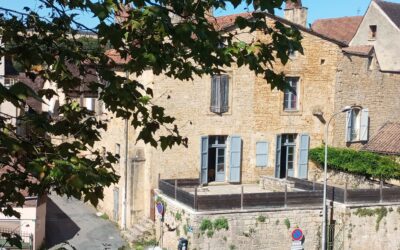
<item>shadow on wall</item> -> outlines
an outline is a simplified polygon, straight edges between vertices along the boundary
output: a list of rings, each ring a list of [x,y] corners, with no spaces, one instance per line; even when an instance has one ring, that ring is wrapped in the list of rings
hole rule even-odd
[[[46,227],[46,248],[50,248],[56,245],[67,241],[73,238],[80,230],[80,229],[74,221],[70,219],[70,217],[66,214],[48,197],[47,204]],[[59,229],[59,224],[63,225],[62,232]]]

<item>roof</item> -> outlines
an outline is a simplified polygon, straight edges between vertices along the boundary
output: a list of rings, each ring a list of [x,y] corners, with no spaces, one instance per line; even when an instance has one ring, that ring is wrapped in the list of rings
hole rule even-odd
[[[114,63],[118,64],[122,64],[126,63],[130,60],[129,56],[127,59],[121,57],[120,53],[118,53],[118,51],[114,49],[110,49],[106,51],[105,50],[105,55],[111,59]]]
[[[362,149],[368,151],[389,155],[400,155],[400,122],[388,122],[382,126],[377,133]]]
[[[250,18],[252,17],[252,12],[245,12],[241,13],[222,16],[210,18],[210,21],[214,26],[216,30],[222,30],[226,28],[230,27],[234,24],[237,17]]]
[[[370,45],[360,45],[358,46],[351,46],[344,48],[343,49],[344,52],[350,54],[364,56],[369,56],[372,52],[374,47]]]
[[[357,30],[364,16],[353,16],[351,17],[332,18],[326,19],[318,19],[312,24],[311,29],[316,32],[336,40],[341,41],[346,44],[349,44],[352,39],[356,33]]]
[[[400,27],[400,3],[395,3],[379,0],[375,0],[375,1],[378,5],[386,14],[393,22],[399,29]]]
[[[337,37],[332,37],[328,36],[321,32],[311,29],[305,27],[301,25],[295,23],[288,20],[269,13],[265,13],[267,17],[282,23],[286,25],[292,26],[302,31],[318,37],[336,44],[340,46],[347,46],[349,43],[339,39],[335,38]],[[216,25],[219,25],[220,29],[220,30],[225,29],[227,29],[233,26],[235,26],[235,19],[239,16],[249,19],[253,17],[253,12],[244,12],[246,13],[235,14],[226,16],[216,17]]]
[[[335,37],[326,35],[322,32],[317,31],[312,29],[309,29],[305,27],[292,22],[280,17],[267,13],[266,12],[267,17],[288,25],[294,26],[298,29],[316,36],[339,45],[340,46],[347,46],[349,41],[344,41]],[[248,19],[253,18],[253,12],[245,12],[241,13],[222,16],[209,18],[209,22],[210,22],[214,25],[215,29],[220,31],[225,30],[231,27],[235,26],[235,21],[237,17],[242,17]],[[129,58],[126,59],[121,57],[119,53],[114,49],[109,49],[105,53],[114,63],[119,64],[123,64],[128,62],[131,59]],[[354,32],[349,40],[351,39],[355,32],[358,26],[361,21],[362,17],[359,16],[360,20],[354,30]]]

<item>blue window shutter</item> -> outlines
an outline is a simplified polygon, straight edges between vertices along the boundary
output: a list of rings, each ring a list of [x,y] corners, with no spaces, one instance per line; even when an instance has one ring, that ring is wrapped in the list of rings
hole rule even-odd
[[[346,121],[345,142],[351,142],[352,140],[352,114],[353,114],[352,110],[350,110],[346,112]],[[329,142],[324,142],[327,143]]]
[[[241,152],[242,144],[241,137],[237,136],[232,136],[230,139],[230,147],[231,145],[230,154],[230,176],[229,181],[232,182],[240,182],[241,174]]]
[[[217,98],[218,100],[217,93],[217,76],[212,76],[211,89],[211,101],[210,110],[213,112],[217,112]]]
[[[278,178],[280,177],[280,173],[281,155],[281,139],[282,141],[281,135],[277,135],[276,142],[276,148],[275,165],[275,177]]]
[[[264,167],[268,166],[268,157],[269,147],[269,143],[265,141],[261,141],[256,143],[256,166],[259,167]]]
[[[305,134],[301,134],[300,137],[299,159],[298,162],[298,177],[303,179],[307,179],[308,177],[308,163],[309,145],[310,139],[309,135]]]
[[[201,138],[201,152],[200,156],[201,160],[200,169],[200,178],[201,184],[205,184],[208,183],[208,137],[206,136],[202,137]]]
[[[360,141],[368,141],[368,137],[369,123],[369,110],[367,109],[363,109],[359,112],[361,112],[360,123]]]
[[[228,111],[229,105],[229,76],[227,75],[222,75],[221,78],[221,105],[222,105],[221,109],[221,113],[226,112]]]

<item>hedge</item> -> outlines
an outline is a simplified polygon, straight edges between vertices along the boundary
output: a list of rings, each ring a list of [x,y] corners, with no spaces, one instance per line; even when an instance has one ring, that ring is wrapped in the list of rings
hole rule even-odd
[[[395,179],[400,180],[400,164],[395,161],[391,158],[387,156],[383,156],[375,153],[350,149],[328,147],[328,168],[353,174],[364,176],[368,178],[386,179]],[[310,159],[322,168],[324,164],[324,146],[312,149],[311,148],[309,155]]]

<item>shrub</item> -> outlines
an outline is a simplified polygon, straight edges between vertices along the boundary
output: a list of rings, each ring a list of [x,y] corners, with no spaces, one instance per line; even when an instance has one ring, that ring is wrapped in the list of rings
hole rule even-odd
[[[400,164],[391,159],[390,157],[378,155],[379,154],[363,151],[358,151],[350,149],[347,149],[328,147],[328,168],[353,174],[365,176],[366,178],[389,179],[400,179]],[[319,147],[317,148],[311,149],[309,155],[311,160],[316,163],[321,167],[324,165],[324,147]]]
[[[214,228],[218,231],[222,229],[228,230],[229,228],[228,222],[226,218],[217,218],[214,222],[213,224]]]

